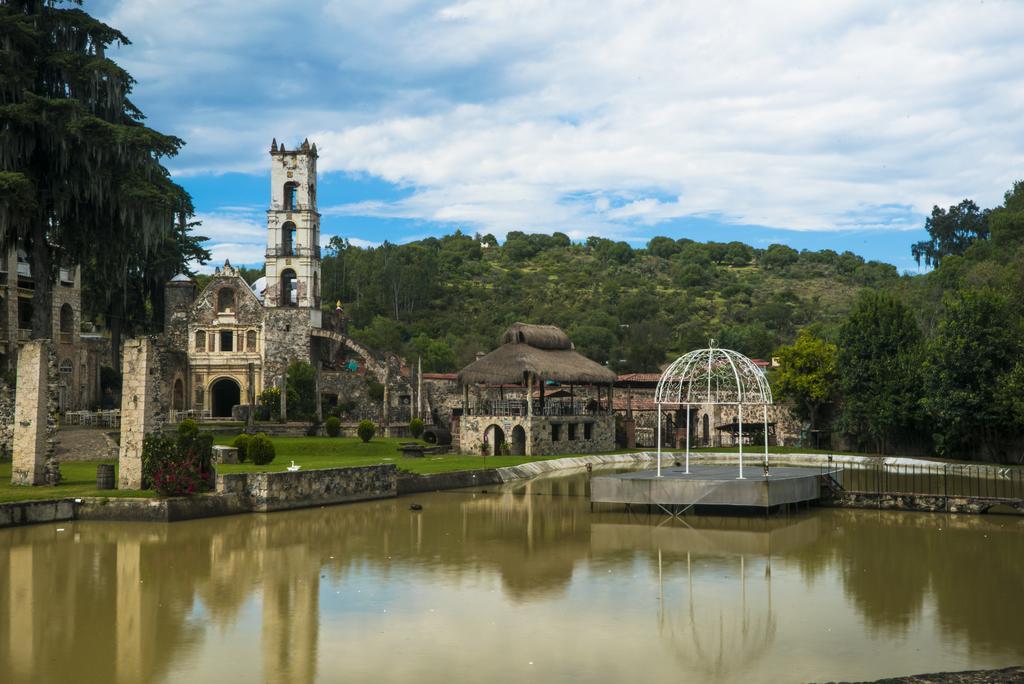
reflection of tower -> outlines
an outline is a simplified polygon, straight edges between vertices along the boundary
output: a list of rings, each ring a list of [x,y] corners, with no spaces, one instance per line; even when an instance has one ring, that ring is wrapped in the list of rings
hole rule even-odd
[[[143,649],[146,642],[143,632],[145,625],[153,626],[152,616],[143,616],[143,587],[140,564],[141,556],[141,543],[137,540],[118,539],[117,543],[116,646],[116,681],[122,683],[143,681]]]
[[[318,634],[319,578],[318,564],[293,546],[267,552],[269,562],[263,566],[267,574],[263,585],[262,610],[262,630],[263,682],[311,683],[316,679]],[[297,557],[307,562],[294,563]]]
[[[34,548],[30,545],[11,546],[9,553],[9,622],[7,632],[9,639],[7,651],[12,671],[27,678],[33,674],[33,662],[35,657],[33,600],[34,584]]]

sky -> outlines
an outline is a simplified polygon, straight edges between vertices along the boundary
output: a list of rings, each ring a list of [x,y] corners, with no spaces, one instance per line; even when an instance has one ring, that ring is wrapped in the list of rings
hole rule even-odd
[[[138,80],[132,97],[155,129],[181,137],[188,144],[166,165],[193,196],[216,262],[260,263],[265,246],[265,212],[269,199],[269,146],[273,137],[293,148],[306,137],[320,149],[318,194],[324,241],[337,234],[361,246],[451,233],[564,232],[577,241],[597,235],[642,246],[654,235],[855,252],[915,272],[909,245],[925,238],[924,221],[934,205],[949,206],[966,197],[996,207],[1015,179],[1024,178],[1024,2],[983,1],[669,2],[618,0],[419,2],[411,0],[86,0],[85,9],[125,33],[133,44],[108,53]]]

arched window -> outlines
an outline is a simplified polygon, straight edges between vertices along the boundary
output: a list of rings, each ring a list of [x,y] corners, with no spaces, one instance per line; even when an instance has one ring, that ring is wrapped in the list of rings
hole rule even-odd
[[[206,349],[206,335],[205,331],[201,330],[197,330],[195,334],[195,348],[196,352],[204,352]]]
[[[298,306],[298,298],[296,274],[292,269],[286,269],[281,273],[280,294],[280,306]]]
[[[73,362],[69,359],[64,359],[60,364],[59,368],[59,372],[63,375],[71,375],[73,372]]]
[[[229,287],[223,287],[218,291],[217,304],[218,313],[233,313],[235,308],[235,294],[233,289]]]
[[[294,223],[289,221],[283,224],[281,230],[281,256],[291,256],[295,254],[296,240],[296,227]]]
[[[290,181],[284,184],[284,210],[289,211],[297,209],[298,207],[297,199],[298,183]]]
[[[246,335],[246,351],[252,352],[257,350],[257,335],[255,330],[249,330]]]
[[[174,381],[172,393],[172,408],[175,410],[182,410],[185,408],[184,403],[184,385],[182,379],[179,378]]]
[[[320,304],[320,298],[318,277],[318,273],[314,272],[313,275],[313,306],[319,308]]]
[[[59,316],[60,336],[60,343],[71,343],[74,329],[74,313],[70,304],[65,304],[61,307]]]

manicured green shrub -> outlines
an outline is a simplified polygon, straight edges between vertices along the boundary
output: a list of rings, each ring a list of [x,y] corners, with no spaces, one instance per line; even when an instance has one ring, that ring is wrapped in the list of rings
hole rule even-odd
[[[255,465],[263,465],[271,463],[277,454],[273,443],[267,435],[263,433],[257,433],[251,437],[248,443],[248,457]]]
[[[413,418],[410,422],[409,427],[411,436],[416,439],[419,439],[423,433],[424,429],[424,424],[422,420],[418,418]]]
[[[329,437],[338,437],[341,432],[340,420],[334,416],[330,416],[325,423],[325,431]]]
[[[241,433],[232,441],[232,446],[238,450],[238,459],[240,463],[245,462],[248,458],[248,447],[252,437],[252,435],[245,433]]]
[[[364,443],[369,442],[375,434],[376,430],[376,426],[371,420],[361,420],[357,428],[357,434]]]
[[[177,432],[179,439],[188,439],[193,438],[199,435],[199,427],[196,421],[192,419],[185,419],[178,425]]]

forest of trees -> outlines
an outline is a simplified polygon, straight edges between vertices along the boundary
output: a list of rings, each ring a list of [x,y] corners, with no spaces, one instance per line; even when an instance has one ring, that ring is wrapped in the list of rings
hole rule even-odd
[[[912,246],[914,255],[936,267],[926,274],[898,279],[885,287],[859,293],[841,326],[809,326],[794,343],[778,349],[782,364],[773,381],[782,398],[792,401],[802,417],[858,448],[880,453],[910,452],[1018,463],[1024,462],[1024,182],[1017,182],[1005,195],[1003,205],[982,212],[969,199],[946,210],[936,207],[926,223],[930,239]]]
[[[900,280],[895,267],[828,250],[800,252],[779,244],[760,250],[739,242],[723,243],[655,238],[643,249],[597,237],[575,244],[564,234],[528,234],[512,231],[501,245],[491,236],[473,236],[460,233],[399,245],[387,243],[375,248],[356,247],[339,238],[333,239],[323,261],[322,287],[325,307],[340,299],[352,320],[353,336],[372,347],[423,357],[424,367],[434,371],[452,371],[471,361],[477,351],[492,349],[504,328],[517,320],[558,325],[567,331],[581,352],[620,371],[655,371],[671,354],[706,344],[710,338],[755,357],[768,357],[777,346],[793,340],[799,328],[812,325],[824,329],[837,327],[860,289],[893,286]]]

